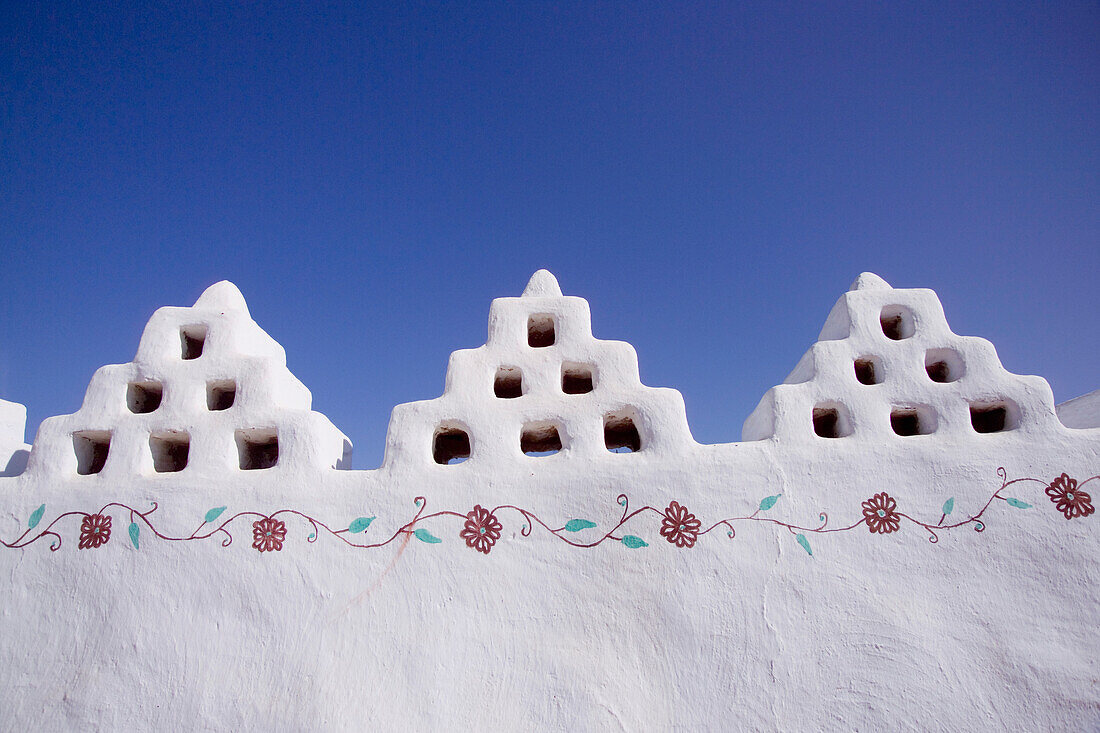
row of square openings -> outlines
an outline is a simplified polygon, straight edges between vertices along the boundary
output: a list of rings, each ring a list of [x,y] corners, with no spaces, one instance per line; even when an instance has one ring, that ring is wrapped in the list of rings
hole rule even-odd
[[[240,470],[254,470],[274,467],[278,463],[279,447],[277,431],[273,428],[235,430],[235,440],[238,452]],[[148,441],[154,469],[158,473],[169,473],[181,471],[188,465],[190,438],[188,433],[180,431],[165,431],[152,434]],[[93,431],[76,432],[72,435],[78,475],[90,475],[100,473],[103,469],[110,453],[111,431]]]
[[[561,377],[561,388],[564,393],[573,395],[591,393],[594,387],[594,372],[592,366],[569,362],[562,364]],[[494,381],[494,393],[497,398],[508,399],[521,397],[526,391],[522,370],[518,367],[512,366],[500,366],[497,371]]]
[[[986,434],[1015,429],[1018,425],[1018,408],[1010,401],[984,401],[970,403],[971,424],[976,433]],[[914,436],[934,433],[938,425],[936,414],[931,408],[924,406],[896,406],[891,409],[890,422],[892,430],[899,436]],[[846,406],[836,403],[817,405],[811,413],[815,435],[825,438],[839,438],[851,435],[854,430]]]
[[[145,414],[153,412],[159,408],[163,397],[163,384],[155,381],[131,382],[127,389],[127,406],[132,413],[139,414]],[[229,409],[235,402],[237,386],[233,379],[208,381],[206,386],[207,406],[209,411],[220,411]]]
[[[550,421],[526,423],[520,433],[519,445],[521,452],[530,457],[545,457],[560,452],[563,448],[558,426]],[[614,453],[631,453],[640,451],[642,447],[641,436],[631,416],[623,412],[609,413],[604,419],[604,442],[608,451]],[[445,465],[464,462],[471,455],[471,444],[469,435],[463,428],[453,425],[444,425],[437,429],[433,441],[433,457],[436,463]]]
[[[960,355],[952,349],[940,348],[927,350],[925,356],[925,370],[929,378],[935,383],[949,383],[959,380],[965,373],[965,365]],[[854,368],[856,379],[864,385],[872,385],[882,383],[885,379],[885,369],[881,359],[875,356],[861,356],[854,361]]]

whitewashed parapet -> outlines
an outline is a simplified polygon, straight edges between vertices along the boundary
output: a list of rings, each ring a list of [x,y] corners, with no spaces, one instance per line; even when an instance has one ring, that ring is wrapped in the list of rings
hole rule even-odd
[[[312,467],[350,468],[351,442],[322,414],[311,411],[311,392],[287,369],[284,349],[252,320],[243,297],[234,284],[224,281],[210,286],[192,307],[162,307],[155,312],[145,327],[134,362],[98,368],[76,413],[45,419],[38,430],[27,468],[28,474],[113,479],[137,475],[213,476],[221,479],[238,471],[265,470],[279,473]]]
[[[1062,403],[1056,406],[1057,415],[1063,424],[1071,428],[1081,429],[1100,428],[1100,390],[1094,391]]]
[[[26,408],[22,404],[0,400],[0,477],[19,475],[25,469],[30,446],[24,443],[26,416]]]
[[[554,275],[543,269],[534,274],[521,297],[495,298],[490,309],[487,343],[478,348],[453,352],[450,359],[442,397],[398,405],[393,411],[388,431],[384,466],[419,466],[444,473],[464,470],[467,466],[451,465],[468,459],[469,466],[542,468],[580,459],[599,462],[620,462],[682,454],[695,443],[689,429],[682,395],[674,389],[647,387],[640,382],[636,352],[629,343],[593,338],[589,305],[583,298],[563,296]]]
[[[817,340],[783,383],[769,390],[743,425],[743,441],[772,438],[781,442],[803,443],[836,439],[864,441],[956,441],[994,438],[993,434],[1013,431],[1036,436],[1064,430],[1056,415],[1052,391],[1042,377],[1014,375],[1003,368],[992,344],[983,338],[958,336],[949,329],[939,298],[929,289],[894,289],[875,274],[863,273],[835,304]]]
[[[1100,488],[1100,429],[1070,429],[1054,420],[1043,380],[1006,374],[986,342],[951,335],[931,291],[895,291],[868,274],[838,304],[817,345],[756,415],[768,440],[701,446],[692,441],[678,392],[641,386],[632,347],[592,338],[586,302],[562,296],[550,273],[538,272],[522,296],[494,301],[487,344],[453,354],[443,397],[395,408],[383,470],[337,471],[344,438],[309,407],[309,394],[285,369],[282,350],[252,323],[235,288],[220,283],[190,309],[162,309],[150,323],[134,363],[97,372],[80,413],[47,421],[39,432],[32,471],[0,481],[0,571],[5,579],[0,720],[19,730],[315,730],[404,729],[859,730],[928,729],[1080,730],[1093,728],[1100,702],[1095,679],[1100,640],[1087,622],[1098,617],[1100,588],[1089,576],[1100,560],[1094,497]],[[240,470],[236,434],[276,428],[280,458],[271,470]],[[109,431],[109,453],[99,474],[79,475],[72,435]],[[936,431],[905,437],[891,427],[893,406],[934,408]],[[158,473],[151,439],[190,435],[188,466]],[[971,400],[1013,400],[997,433],[974,429]],[[537,458],[522,451],[550,444],[548,426],[556,429],[561,450]],[[1066,422],[1094,413],[1091,397],[1063,411]],[[233,404],[215,386],[236,378]]]

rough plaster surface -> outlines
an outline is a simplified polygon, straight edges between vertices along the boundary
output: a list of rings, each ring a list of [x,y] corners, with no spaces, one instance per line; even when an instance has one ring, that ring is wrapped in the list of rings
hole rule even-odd
[[[592,338],[586,301],[562,296],[551,274],[539,271],[521,297],[494,300],[486,345],[453,353],[442,397],[395,407],[380,470],[346,471],[347,439],[309,407],[309,393],[286,370],[281,349],[252,322],[236,288],[221,282],[190,308],[161,308],[149,323],[134,363],[97,371],[80,412],[42,423],[26,473],[0,480],[2,593],[0,729],[333,729],[832,730],[1090,729],[1100,724],[1100,659],[1097,515],[1066,516],[1057,503],[1069,484],[1100,474],[1100,429],[1072,429],[1059,422],[1045,381],[1005,373],[987,341],[952,335],[932,291],[895,289],[866,274],[837,303],[820,338],[787,381],[769,392],[745,425],[746,442],[703,446],[692,440],[678,392],[641,386],[631,346]],[[281,451],[273,469],[240,470],[235,434],[274,427]],[[188,433],[192,449],[182,472],[156,472],[149,437],[171,431]],[[109,454],[99,473],[79,476],[73,432],[110,432]],[[607,416],[631,417],[641,450],[618,455],[603,447]],[[431,447],[440,428],[467,432],[469,460],[438,465]],[[519,450],[524,425],[555,426],[563,449],[534,458]],[[129,411],[126,386],[140,380],[163,382],[163,402],[148,414]],[[900,436],[891,427],[890,412],[919,406],[936,424],[930,434]],[[970,403],[1006,405],[1006,429],[981,435],[970,424]],[[964,369],[954,381],[933,382],[926,368],[927,352],[950,349]],[[221,412],[207,409],[206,382],[238,379],[238,403]],[[822,406],[843,406],[844,438],[815,435],[813,413]],[[209,328],[202,357],[182,360],[179,328],[199,324]],[[896,342],[882,332],[882,309],[906,307],[913,331]],[[79,550],[87,515],[112,517],[109,541]],[[564,394],[562,365],[592,367],[592,392]],[[465,536],[478,506],[492,511],[487,554]],[[521,397],[495,397],[494,382],[501,366],[521,372]],[[530,316],[554,318],[554,345],[529,346]],[[882,361],[882,382],[860,384],[852,361],[867,355]],[[867,503],[885,492],[893,502],[884,518],[865,519]],[[281,547],[257,553],[275,519],[284,522]],[[672,501],[691,513],[665,525]],[[1072,488],[1097,496],[1100,480]]]

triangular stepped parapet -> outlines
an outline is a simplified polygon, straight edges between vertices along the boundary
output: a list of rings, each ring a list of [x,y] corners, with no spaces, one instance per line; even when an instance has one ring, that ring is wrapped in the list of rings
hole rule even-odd
[[[1011,374],[1002,367],[993,345],[983,338],[958,336],[950,330],[937,295],[929,289],[896,289],[872,273],[862,273],[832,309],[814,346],[805,354],[784,382],[768,391],[744,424],[742,438],[750,441],[770,438],[790,442],[818,442],[824,446],[832,438],[873,441],[991,439],[998,433],[1064,430],[1056,417],[1052,391],[1044,378]]]
[[[252,320],[240,290],[225,280],[209,287],[192,307],[162,307],[153,314],[144,331],[133,363],[102,366],[93,376],[80,409],[76,413],[45,419],[37,432],[27,469],[32,474],[118,478],[137,475],[220,476],[239,471],[265,470],[281,472],[322,468],[350,468],[351,443],[324,415],[311,411],[311,392],[287,369],[284,349]]]
[[[695,443],[688,427],[683,399],[678,391],[641,385],[635,349],[626,342],[598,340],[592,336],[589,306],[583,298],[563,296],[554,275],[542,269],[534,274],[522,297],[497,298],[491,304],[487,344],[451,353],[443,395],[435,399],[402,404],[394,408],[389,425],[384,465],[436,466],[441,472],[461,471],[470,466],[517,466],[534,470],[581,458],[621,465],[647,456],[662,457],[684,452]]]

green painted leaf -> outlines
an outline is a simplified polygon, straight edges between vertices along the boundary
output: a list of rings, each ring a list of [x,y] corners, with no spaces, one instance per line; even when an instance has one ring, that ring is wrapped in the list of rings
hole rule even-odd
[[[28,528],[32,529],[38,525],[42,518],[45,510],[45,504],[41,504],[30,516],[28,520]]]
[[[226,510],[226,506],[222,506],[213,508],[208,511],[205,516],[205,522],[209,523],[214,521]]]
[[[768,496],[761,500],[759,507],[759,511],[766,511],[772,508],[776,503],[782,494],[776,494],[778,495]]]
[[[351,533],[359,533],[367,529],[375,517],[371,516],[372,517],[358,517],[351,522],[348,529]]]
[[[810,544],[808,540],[804,534],[800,533],[796,535],[796,539],[798,542],[811,557],[813,554]]]
[[[628,548],[635,549],[648,546],[648,543],[636,536],[631,535],[627,535],[622,538],[621,542]]]
[[[139,549],[139,539],[140,529],[138,523],[132,522],[129,526],[129,537],[135,549]]]
[[[597,527],[596,523],[583,519],[571,519],[565,526],[565,531],[574,532]]]
[[[943,508],[943,515],[949,515],[952,513],[954,505],[954,497],[951,497],[944,503]]]
[[[1006,498],[1006,502],[1011,506],[1018,508],[1023,509],[1031,508],[1031,505],[1020,500],[1015,498]]]
[[[441,543],[442,540],[434,536],[426,529],[421,528],[414,531],[416,538],[426,543],[434,544],[435,543]]]

